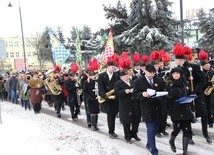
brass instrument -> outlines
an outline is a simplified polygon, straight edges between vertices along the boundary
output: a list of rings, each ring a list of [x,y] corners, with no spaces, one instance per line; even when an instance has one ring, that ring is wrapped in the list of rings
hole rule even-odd
[[[54,73],[53,72],[54,70],[53,69],[48,71],[44,74],[48,77],[44,80],[46,84],[50,90],[53,95],[59,95],[61,93],[62,89],[61,85],[59,85],[54,77]]]
[[[112,100],[116,99],[116,96],[114,94],[114,89],[110,90],[110,91],[106,93],[107,98]],[[97,97],[99,103],[101,104],[105,102],[105,99],[100,96]]]
[[[204,91],[204,94],[207,96],[209,96],[212,92],[214,89],[214,74],[211,80],[212,84],[212,86],[208,86]]]

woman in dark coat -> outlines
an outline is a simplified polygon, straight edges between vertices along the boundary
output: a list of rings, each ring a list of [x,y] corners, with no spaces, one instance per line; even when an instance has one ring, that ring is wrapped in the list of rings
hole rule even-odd
[[[121,79],[115,83],[114,89],[117,96],[118,96],[119,102],[119,116],[120,120],[123,125],[124,131],[124,137],[127,143],[131,143],[131,138],[135,138],[138,141],[142,140],[137,136],[137,135],[140,119],[140,110],[138,104],[131,99],[133,99],[132,94],[134,86],[134,84],[130,79],[129,74],[128,76],[128,71],[134,69],[129,69],[127,72],[127,74],[125,71],[121,71],[120,76]]]
[[[191,121],[192,117],[191,106],[191,102],[182,104],[175,101],[189,94],[189,88],[186,80],[184,76],[183,75],[182,69],[178,67],[176,67],[172,69],[170,74],[170,78],[166,86],[166,91],[168,91],[168,95],[166,100],[169,108],[169,114],[173,123],[173,130],[171,134],[171,137],[169,141],[170,146],[172,151],[176,153],[176,149],[174,141],[177,135],[179,134],[180,130],[184,131],[183,132],[183,138],[182,142],[183,146],[183,154],[186,155],[187,153],[188,141],[188,137],[189,133],[191,130]]]
[[[85,100],[88,107],[89,112],[91,120],[92,130],[95,131],[100,129],[97,126],[98,118],[99,108],[99,104],[97,99],[95,98],[97,97],[95,93],[96,92],[95,87],[96,83],[95,78],[95,73],[92,71],[88,71],[88,78],[85,82],[84,80],[83,87],[83,95]]]

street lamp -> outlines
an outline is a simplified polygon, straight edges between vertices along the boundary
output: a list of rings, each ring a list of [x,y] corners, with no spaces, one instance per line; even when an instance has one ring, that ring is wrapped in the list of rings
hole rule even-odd
[[[183,46],[184,44],[184,33],[183,30],[184,32],[184,28],[183,15],[183,0],[180,0],[180,20],[181,34],[181,42]]]
[[[27,71],[26,60],[25,44],[24,37],[23,29],[22,18],[21,9],[19,0],[18,1],[19,9],[20,23],[21,27],[22,41],[23,49],[24,59],[25,73]],[[8,7],[12,7],[12,5],[9,1]]]

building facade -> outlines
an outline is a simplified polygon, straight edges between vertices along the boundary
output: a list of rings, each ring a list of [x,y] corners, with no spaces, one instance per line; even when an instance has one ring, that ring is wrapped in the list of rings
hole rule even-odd
[[[24,57],[23,47],[22,38],[20,37],[11,37],[7,38],[0,38],[1,41],[4,42],[5,47],[5,51],[2,51],[0,52],[3,53],[5,52],[6,57],[5,58],[1,58],[2,63],[1,64],[1,69],[7,70],[11,70],[11,69],[15,71],[25,70]],[[40,69],[39,62],[35,54],[36,50],[35,47],[32,46],[33,40],[33,38],[24,38],[25,44],[25,50],[26,62],[26,66],[27,70],[29,70]],[[52,68],[50,67],[54,66],[50,63],[46,63],[44,69]]]

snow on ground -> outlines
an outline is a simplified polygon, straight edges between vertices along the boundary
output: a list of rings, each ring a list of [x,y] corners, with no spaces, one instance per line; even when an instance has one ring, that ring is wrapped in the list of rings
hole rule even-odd
[[[100,137],[94,136],[94,132],[87,129],[82,128],[70,122],[66,122],[51,116],[42,113],[38,114],[34,114],[33,111],[26,111],[19,105],[15,105],[11,103],[7,102],[1,102],[1,110],[2,124],[0,124],[0,155],[11,155],[15,154],[20,155],[69,155],[110,155],[127,154],[131,155],[142,154],[142,152],[137,153],[135,150],[140,149],[135,146],[130,150],[127,146],[131,145],[118,140],[113,141],[105,135],[100,134]]]

